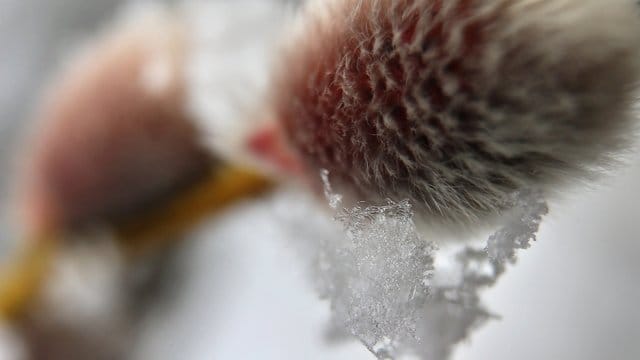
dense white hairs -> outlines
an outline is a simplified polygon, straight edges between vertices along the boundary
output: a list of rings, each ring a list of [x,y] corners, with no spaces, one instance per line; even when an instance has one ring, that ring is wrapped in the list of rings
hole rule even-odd
[[[572,178],[593,173],[593,169],[607,165],[613,153],[625,147],[635,120],[631,110],[640,73],[638,64],[640,16],[633,1],[624,0],[373,0],[311,1],[295,26],[276,78],[272,101],[290,142],[311,168],[328,168],[339,191],[352,194],[354,200],[411,199],[426,217],[456,224],[474,222],[496,212],[506,196],[519,189],[537,187],[552,189]]]

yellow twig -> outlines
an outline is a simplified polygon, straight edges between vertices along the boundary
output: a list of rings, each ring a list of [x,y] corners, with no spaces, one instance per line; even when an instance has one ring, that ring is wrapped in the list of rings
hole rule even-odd
[[[31,301],[37,294],[46,277],[47,271],[55,253],[55,241],[52,239],[38,239],[31,242],[21,255],[12,261],[0,274],[0,320],[12,320],[20,317],[27,308]]]
[[[126,254],[130,255],[132,259],[154,249],[167,245],[181,234],[208,216],[239,200],[262,193],[271,188],[272,184],[268,179],[250,170],[225,165],[213,169],[207,178],[179,194],[163,206],[152,210],[116,226],[116,234]],[[31,301],[37,294],[46,277],[48,266],[54,259],[56,244],[61,243],[52,239],[40,239],[32,241],[22,256],[16,258],[4,271],[0,272],[0,319],[11,320],[18,318],[26,311]]]
[[[143,253],[154,247],[162,246],[198,223],[208,216],[239,200],[262,193],[271,188],[272,182],[263,176],[250,170],[233,167],[224,167],[219,169],[213,169],[208,177],[162,207],[156,209],[117,227],[117,234],[127,252],[133,255]]]

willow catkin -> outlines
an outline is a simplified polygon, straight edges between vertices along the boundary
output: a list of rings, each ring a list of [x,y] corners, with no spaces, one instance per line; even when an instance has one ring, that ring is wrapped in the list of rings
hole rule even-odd
[[[631,111],[634,88],[640,75],[638,64],[640,17],[633,1],[569,0],[311,0],[296,23],[282,56],[273,89],[273,112],[282,125],[284,137],[310,170],[329,169],[334,186],[353,200],[411,199],[419,212],[429,219],[459,224],[472,223],[498,210],[506,195],[526,187],[552,187],[573,175],[583,175],[593,167],[605,164],[612,151],[621,149],[634,121]]]
[[[169,14],[151,14],[131,24],[112,29],[74,60],[51,89],[40,112],[37,128],[24,160],[25,164],[20,188],[19,205],[22,209],[25,226],[29,231],[40,231],[44,228],[66,228],[125,217],[132,212],[136,212],[209,170],[210,164],[208,152],[200,143],[200,135],[185,107],[185,92],[182,71],[184,53],[181,29]]]

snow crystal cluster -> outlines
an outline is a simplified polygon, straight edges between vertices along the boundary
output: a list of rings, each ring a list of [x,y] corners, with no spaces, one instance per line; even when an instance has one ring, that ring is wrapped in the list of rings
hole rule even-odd
[[[502,215],[503,225],[490,236],[484,247],[477,248],[466,244],[441,249],[421,237],[414,224],[410,201],[392,202],[377,206],[361,206],[348,209],[340,208],[342,198],[331,190],[327,172],[322,172],[322,177],[325,184],[325,193],[334,212],[334,219],[344,231],[320,238],[314,253],[318,286],[321,296],[329,300],[336,323],[360,340],[379,359],[419,358],[424,359],[447,359],[455,344],[468,337],[471,331],[492,317],[479,298],[481,290],[494,284],[505,269],[505,265],[516,260],[516,250],[527,248],[535,236],[542,218],[549,211],[541,193],[536,191],[523,191],[513,195],[508,201],[509,211]]]
[[[327,172],[322,173],[331,207],[338,211],[335,218],[343,227],[345,236],[326,238],[318,255],[321,295],[330,299],[335,318],[342,323],[350,333],[356,336],[374,353],[380,357],[388,357],[397,340],[415,337],[419,310],[425,305],[429,292],[429,282],[433,269],[433,245],[426,242],[419,236],[412,220],[412,213],[409,201],[397,203],[389,201],[386,205],[337,210],[341,199],[331,192]]]

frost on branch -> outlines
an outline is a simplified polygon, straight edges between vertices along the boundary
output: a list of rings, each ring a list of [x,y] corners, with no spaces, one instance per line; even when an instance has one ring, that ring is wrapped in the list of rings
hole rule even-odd
[[[487,240],[485,249],[464,245],[438,252],[436,246],[422,238],[416,230],[409,200],[397,203],[390,201],[380,206],[368,206],[340,209],[341,198],[331,190],[327,172],[322,172],[322,177],[325,184],[325,194],[335,212],[334,220],[343,227],[343,235],[321,237],[316,254],[316,268],[321,296],[330,300],[335,321],[359,340],[380,359],[401,358],[411,356],[426,359],[447,359],[455,344],[467,338],[471,331],[492,317],[480,300],[480,290],[494,284],[505,269],[505,264],[515,262],[516,250],[527,248],[535,236],[542,218],[549,211],[541,193],[534,191],[521,191],[507,200],[510,210],[503,215],[503,225]]]

